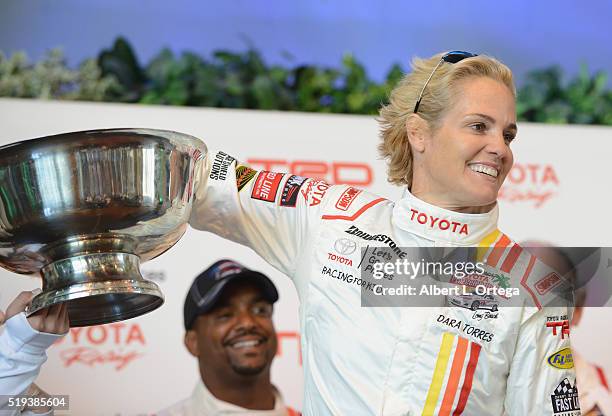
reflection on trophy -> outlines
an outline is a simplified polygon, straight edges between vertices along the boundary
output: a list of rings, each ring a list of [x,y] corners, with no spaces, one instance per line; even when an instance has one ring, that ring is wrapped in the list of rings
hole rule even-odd
[[[67,302],[71,327],[88,326],[129,319],[156,309],[163,303],[163,296],[157,285],[143,278],[139,269],[140,263],[160,255],[174,245],[185,232],[191,208],[195,172],[206,153],[205,145],[194,137],[170,131],[135,129],[90,130],[24,141],[0,147],[0,266],[14,272],[24,274],[40,273],[43,280],[43,291],[32,300],[28,313],[62,302]]]

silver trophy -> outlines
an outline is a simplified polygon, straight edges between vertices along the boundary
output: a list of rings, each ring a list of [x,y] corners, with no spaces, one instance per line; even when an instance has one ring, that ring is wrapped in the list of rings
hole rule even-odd
[[[207,151],[203,142],[193,137],[171,131],[136,129],[114,129],[77,132],[24,141],[0,147],[0,266],[20,274],[39,274],[42,278],[42,292],[34,298],[28,310],[29,314],[58,303],[67,302],[71,327],[95,325],[132,318],[156,309],[163,304],[163,295],[156,284],[143,278],[139,269],[140,263],[159,256],[175,244],[185,232],[191,209],[195,173]]]

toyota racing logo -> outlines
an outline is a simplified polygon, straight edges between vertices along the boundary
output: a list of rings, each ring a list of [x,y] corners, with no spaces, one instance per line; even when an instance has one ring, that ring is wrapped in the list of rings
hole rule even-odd
[[[337,253],[341,254],[342,255],[349,255],[355,252],[357,245],[355,241],[346,238],[342,238],[335,241],[334,247]]]

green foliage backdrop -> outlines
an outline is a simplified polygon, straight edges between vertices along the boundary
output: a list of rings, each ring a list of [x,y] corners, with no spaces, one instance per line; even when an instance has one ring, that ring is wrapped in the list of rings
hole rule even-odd
[[[208,60],[189,52],[177,57],[170,50],[164,49],[144,67],[139,63],[131,46],[124,38],[118,38],[112,48],[102,51],[97,58],[84,61],[77,69],[69,69],[60,50],[53,50],[41,61],[33,64],[29,63],[24,53],[16,53],[6,58],[0,51],[0,96],[52,99],[59,99],[255,109],[360,114],[375,114],[403,73],[403,69],[398,65],[393,65],[382,82],[378,83],[368,78],[365,68],[351,55],[345,55],[339,68],[327,68],[310,65],[304,65],[291,68],[267,65],[255,49],[240,53],[216,50]],[[580,73],[573,79],[564,84],[561,68],[555,67],[532,71],[519,89],[517,108],[519,120],[549,123],[612,124],[612,92],[607,87],[607,76],[603,71],[590,76],[587,66],[583,66]]]

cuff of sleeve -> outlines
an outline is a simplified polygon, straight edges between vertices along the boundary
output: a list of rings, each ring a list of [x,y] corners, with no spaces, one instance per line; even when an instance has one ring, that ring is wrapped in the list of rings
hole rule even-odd
[[[51,346],[54,342],[63,336],[62,334],[55,334],[40,332],[32,328],[27,320],[24,312],[22,312],[10,318],[6,323],[5,331],[2,335],[11,349],[16,352],[23,352],[36,355],[44,354],[47,348]]]

